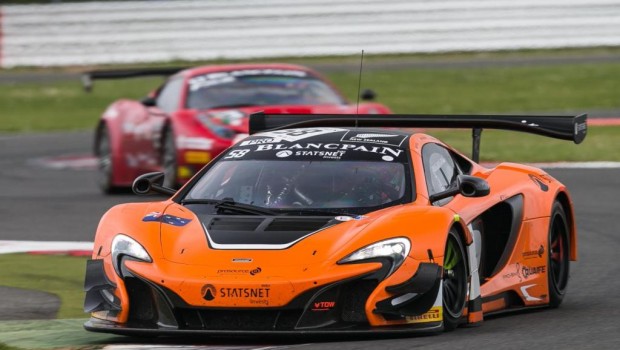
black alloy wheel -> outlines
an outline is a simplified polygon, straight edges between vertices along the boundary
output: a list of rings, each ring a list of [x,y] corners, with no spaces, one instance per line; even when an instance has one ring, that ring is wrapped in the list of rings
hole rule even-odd
[[[461,320],[465,306],[466,301],[468,281],[467,280],[467,266],[464,246],[457,232],[453,229],[450,230],[446,244],[443,267],[442,287],[443,307],[443,322],[445,331],[452,331],[458,326]]]
[[[562,206],[559,202],[555,202],[553,206],[548,237],[548,269],[549,301],[549,306],[553,308],[557,307],[561,304],[565,294],[569,276],[569,230],[564,210]]]

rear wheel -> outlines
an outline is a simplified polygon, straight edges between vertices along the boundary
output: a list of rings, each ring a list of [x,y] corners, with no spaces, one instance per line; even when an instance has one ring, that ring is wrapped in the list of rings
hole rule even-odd
[[[444,257],[442,282],[443,316],[444,330],[449,331],[454,330],[458,325],[462,316],[465,305],[467,293],[467,269],[465,251],[463,244],[457,232],[453,228],[448,235]]]
[[[177,176],[178,172],[177,159],[177,152],[175,142],[174,134],[172,128],[168,127],[164,133],[164,137],[162,153],[162,161],[163,171],[165,176],[164,181],[164,186],[170,188],[176,189],[178,183]]]
[[[569,277],[569,243],[568,236],[569,230],[564,209],[560,203],[556,202],[553,207],[551,217],[548,237],[549,241],[548,244],[549,248],[548,257],[548,267],[549,303],[550,307],[554,308],[559,306],[562,302],[566,289]]]
[[[112,180],[114,172],[112,156],[112,152],[111,141],[108,128],[103,124],[100,128],[96,146],[95,145],[95,150],[98,161],[97,182],[103,193],[109,194],[117,192],[119,188],[114,185]]]

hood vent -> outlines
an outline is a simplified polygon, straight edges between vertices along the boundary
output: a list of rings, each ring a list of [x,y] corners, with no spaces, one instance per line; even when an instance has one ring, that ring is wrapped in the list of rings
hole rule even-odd
[[[246,217],[237,215],[231,216],[205,215],[200,218],[205,229],[210,246],[215,249],[285,249],[313,233],[332,225],[333,217],[309,217],[305,216],[280,218],[276,217],[262,217],[250,216]]]
[[[212,219],[208,226],[208,230],[225,231],[255,231],[258,227],[265,219],[245,218],[232,220],[218,217]]]
[[[292,231],[311,232],[319,229],[326,225],[328,221],[332,219],[331,217],[326,219],[324,218],[307,218],[301,219],[284,218],[276,219],[272,220],[265,230],[266,231]]]

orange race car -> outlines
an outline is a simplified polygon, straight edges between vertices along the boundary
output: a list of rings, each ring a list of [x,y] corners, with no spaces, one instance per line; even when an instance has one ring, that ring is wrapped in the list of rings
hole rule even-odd
[[[425,332],[451,330],[460,325],[481,323],[485,314],[515,309],[561,305],[569,278],[569,261],[577,257],[576,227],[571,198],[565,186],[540,169],[506,162],[488,170],[430,135],[379,128],[445,127],[473,128],[474,161],[478,156],[482,128],[516,130],[581,142],[587,133],[586,115],[573,117],[551,116],[295,115],[258,115],[250,117],[250,136],[219,155],[178,191],[163,187],[163,173],[148,173],[136,179],[132,189],[139,194],[158,192],[172,197],[163,201],[117,205],[104,215],[97,230],[92,260],[87,261],[85,311],[91,314],[86,330],[132,335],[191,334],[222,334],[370,332]]]

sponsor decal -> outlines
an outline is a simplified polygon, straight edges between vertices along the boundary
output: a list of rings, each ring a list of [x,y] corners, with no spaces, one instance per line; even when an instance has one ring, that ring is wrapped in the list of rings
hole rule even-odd
[[[211,284],[206,284],[201,289],[201,294],[206,301],[211,301],[217,298],[234,299],[246,299],[250,304],[265,305],[265,306],[269,305],[270,285],[261,285],[261,287],[222,287],[218,288]]]
[[[523,266],[518,263],[515,263],[515,271],[506,273],[502,277],[505,279],[518,278],[519,282],[522,282],[522,280],[527,279],[531,276],[546,273],[546,265],[532,267],[528,266]]]
[[[519,282],[523,281],[522,280],[521,271],[521,267],[519,263],[516,263],[515,266],[515,270],[507,273],[502,276],[505,279],[518,278]]]
[[[408,323],[418,323],[433,322],[442,321],[442,306],[433,306],[429,311],[421,315],[415,316],[408,316],[405,318]]]
[[[233,257],[232,262],[237,263],[249,263],[253,261],[253,259],[251,258],[234,258]]]
[[[311,309],[313,311],[329,311],[333,309],[336,305],[336,301],[317,301],[319,302],[314,302]]]
[[[204,164],[208,163],[211,159],[212,158],[210,153],[209,152],[199,151],[186,151],[184,157],[186,162],[192,164]]]
[[[584,121],[584,123],[576,123],[574,126],[574,134],[577,135],[581,132],[586,132],[587,130],[587,125]]]
[[[266,75],[271,76],[281,76],[298,77],[302,78],[307,76],[306,71],[279,69],[264,68],[266,69],[249,69],[217,72],[196,76],[189,80],[190,91],[195,91],[201,88],[235,81],[238,77]]]
[[[522,253],[522,256],[526,259],[534,258],[538,257],[539,258],[543,256],[545,250],[543,245],[541,244],[539,248],[536,250],[527,251]]]
[[[223,287],[219,289],[218,297],[225,298],[268,298],[269,296],[270,288],[268,287],[251,288],[247,287],[243,288]]]
[[[409,135],[402,135],[385,133],[362,133],[355,131],[349,131],[342,137],[341,141],[346,142],[371,143],[378,144],[395,146],[399,147],[408,136]]]
[[[259,139],[245,140],[240,142],[238,146],[243,146],[256,145],[272,143],[278,143],[282,141],[274,138],[266,138],[264,139]]]
[[[292,144],[267,144],[257,145],[254,150],[255,152],[268,151],[290,150],[294,150],[296,155],[308,155],[312,156],[316,153],[309,151],[324,151],[329,152],[346,151],[365,152],[391,156],[393,157],[397,157],[402,154],[403,150],[396,148],[384,146],[354,145],[356,144],[324,143],[309,143],[305,144],[296,143]]]
[[[524,278],[526,279],[530,277],[531,276],[546,273],[546,267],[547,266],[543,265],[541,266],[537,266],[533,267],[523,266],[521,272]]]
[[[306,156],[321,157],[324,159],[341,159],[342,157],[346,152],[344,151],[326,152],[328,151],[297,151],[296,153],[295,151],[295,156],[302,156],[302,157]],[[289,151],[283,151],[286,152],[291,152]]]
[[[171,215],[166,214],[164,215],[158,212],[152,212],[143,217],[142,222],[159,222],[175,226],[184,226],[193,220],[178,217]]]
[[[197,137],[191,137],[179,136],[176,140],[176,145],[177,149],[184,149],[207,150],[211,150],[213,145],[213,140],[205,138]]]
[[[201,289],[201,294],[205,300],[210,301],[214,299],[217,294],[217,290],[214,285],[209,284],[205,284]]]
[[[260,273],[263,270],[259,267],[252,269],[218,269],[217,272],[218,275],[246,275],[248,274],[253,276]]]
[[[286,151],[280,151],[276,153],[276,157],[281,158],[285,158],[290,156],[294,153],[293,152],[289,150],[284,150]]]
[[[280,130],[261,133],[256,136],[264,137],[266,138],[247,140],[240,143],[241,146],[271,143],[294,142],[321,135],[345,131],[345,129],[335,128],[310,128],[308,129],[298,129]]]

